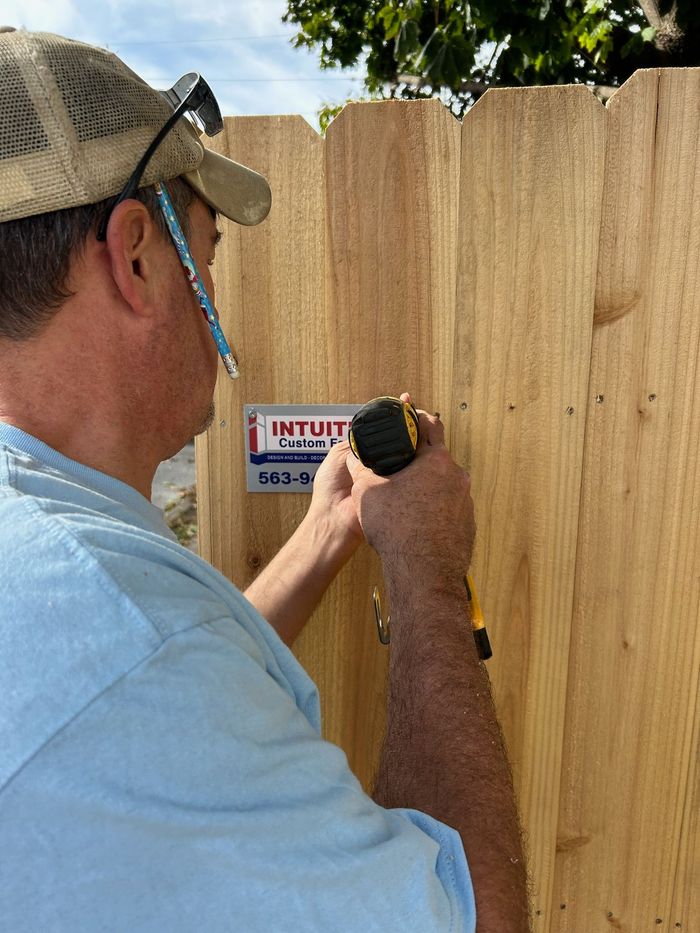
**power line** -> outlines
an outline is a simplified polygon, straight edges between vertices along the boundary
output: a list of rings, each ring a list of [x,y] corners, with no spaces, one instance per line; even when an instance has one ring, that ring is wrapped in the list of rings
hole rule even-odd
[[[193,39],[161,40],[116,40],[104,44],[107,48],[137,45],[151,45],[174,44],[185,45],[207,43],[218,43],[240,41],[277,40],[278,39],[289,39],[293,38],[293,34],[289,33],[285,34],[236,36],[217,38]]]
[[[357,81],[364,80],[364,76],[328,77],[299,77],[257,78],[215,78],[207,76],[207,82],[212,83],[216,82],[241,83],[287,82],[310,82]],[[172,79],[161,77],[143,78],[149,82],[166,83]]]

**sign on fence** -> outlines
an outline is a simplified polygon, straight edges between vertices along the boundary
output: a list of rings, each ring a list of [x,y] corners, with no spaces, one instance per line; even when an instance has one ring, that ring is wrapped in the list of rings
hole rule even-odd
[[[352,418],[360,406],[278,405],[245,405],[243,413],[246,446],[247,492],[312,492],[316,472],[331,448],[347,438]]]

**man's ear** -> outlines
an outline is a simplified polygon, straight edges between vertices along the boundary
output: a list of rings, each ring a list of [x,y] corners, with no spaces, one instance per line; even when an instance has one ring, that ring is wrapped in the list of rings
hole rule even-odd
[[[106,243],[111,271],[115,284],[123,299],[136,314],[148,316],[152,313],[155,298],[158,290],[157,285],[158,272],[162,273],[163,255],[163,239],[153,219],[143,203],[134,199],[127,199],[117,205],[111,215],[107,229]]]

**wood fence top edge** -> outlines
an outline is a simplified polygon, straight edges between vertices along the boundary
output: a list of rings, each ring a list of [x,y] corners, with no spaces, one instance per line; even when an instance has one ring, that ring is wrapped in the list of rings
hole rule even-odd
[[[665,75],[678,75],[682,72],[685,78],[695,72],[700,77],[700,67],[676,67],[672,68],[660,68],[638,69],[621,85],[613,90],[612,94],[605,103],[595,95],[594,86],[585,84],[563,84],[535,85],[519,87],[490,87],[486,91],[465,114],[463,119],[459,120],[439,98],[416,100],[382,100],[348,101],[330,125],[328,130],[348,111],[355,107],[379,106],[385,109],[403,107],[431,109],[439,108],[445,111],[458,122],[463,123],[487,98],[492,103],[495,95],[505,96],[520,95],[550,95],[563,93],[583,95],[592,98],[604,109],[614,100],[619,103],[620,94],[642,80],[649,80],[648,76],[655,75],[659,80]],[[263,120],[280,122],[301,121],[313,135],[322,140],[321,134],[300,114],[260,114],[258,115],[226,115],[224,119],[239,122]]]

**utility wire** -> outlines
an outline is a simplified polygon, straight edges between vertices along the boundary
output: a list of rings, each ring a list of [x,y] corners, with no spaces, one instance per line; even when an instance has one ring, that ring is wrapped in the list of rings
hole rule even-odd
[[[288,82],[321,82],[344,81],[348,80],[355,81],[365,80],[363,76],[330,77],[328,78],[322,77],[318,78],[314,77],[300,77],[258,78],[215,78],[207,76],[208,83],[218,83],[226,82],[233,83]],[[149,82],[166,83],[172,79],[161,77],[143,78]]]
[[[240,41],[275,40],[276,39],[290,39],[294,38],[293,34],[286,34],[236,36],[217,38],[193,39],[163,40],[115,40],[108,43],[103,43],[107,48],[137,45],[151,45],[174,44],[185,45],[207,43],[218,43]]]

